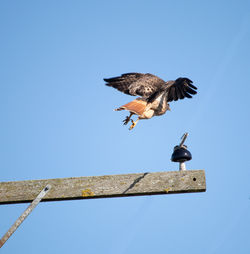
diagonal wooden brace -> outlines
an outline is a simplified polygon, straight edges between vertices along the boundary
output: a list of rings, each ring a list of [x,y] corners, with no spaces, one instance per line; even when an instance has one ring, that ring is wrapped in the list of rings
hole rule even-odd
[[[9,238],[16,230],[27,217],[38,204],[42,199],[49,191],[51,188],[50,184],[49,186],[48,184],[38,195],[28,207],[23,213],[16,221],[12,226],[6,233],[2,238],[0,241],[0,249],[4,244]]]

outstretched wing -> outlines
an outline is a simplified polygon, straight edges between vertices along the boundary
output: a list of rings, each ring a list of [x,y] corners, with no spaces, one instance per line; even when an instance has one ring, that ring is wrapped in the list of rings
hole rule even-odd
[[[140,73],[126,73],[118,77],[108,78],[110,79],[105,79],[103,80],[107,82],[106,85],[114,88],[126,94],[134,96],[141,96],[145,98],[149,97],[153,94],[162,89],[162,87],[166,87],[166,83],[163,80],[156,76],[148,73],[144,74]]]
[[[192,95],[194,95],[198,92],[194,91],[198,88],[191,84],[193,83],[190,79],[186,78],[179,78],[174,81],[170,81],[166,82],[167,86],[167,89],[166,89],[168,92],[167,97],[167,101],[170,102],[174,100],[175,101],[177,101],[179,99],[184,99],[185,97],[190,98],[192,98],[191,94]]]

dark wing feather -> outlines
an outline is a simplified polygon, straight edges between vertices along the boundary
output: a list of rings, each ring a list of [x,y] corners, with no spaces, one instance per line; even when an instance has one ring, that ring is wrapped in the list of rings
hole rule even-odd
[[[185,97],[184,91],[178,87],[177,88],[180,99],[184,99]]]
[[[185,97],[190,98],[192,98],[191,94],[192,95],[194,95],[198,92],[194,91],[198,88],[193,85],[191,80],[187,78],[179,78],[174,81],[168,81],[167,84],[167,92],[168,90],[167,101],[169,102],[174,101],[172,100],[176,101],[179,99],[184,99]]]
[[[165,83],[163,80],[156,76],[148,73],[144,74],[140,73],[126,73],[118,77],[108,78],[110,79],[105,79],[103,80],[107,82],[106,85],[114,88],[126,94],[134,96],[141,96],[145,98],[148,98],[159,90],[161,90],[164,86],[165,88]]]

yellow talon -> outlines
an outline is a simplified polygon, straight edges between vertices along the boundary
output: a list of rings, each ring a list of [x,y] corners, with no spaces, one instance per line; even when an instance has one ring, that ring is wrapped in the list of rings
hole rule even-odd
[[[126,125],[127,125],[130,120],[131,119],[127,116],[125,120],[123,120],[123,124]]]
[[[129,129],[130,130],[131,130],[135,127],[135,123],[132,119],[131,122],[132,120],[132,124]]]
[[[138,118],[135,122],[131,119],[132,124],[129,129],[130,130],[132,130],[136,125],[139,119]]]
[[[131,115],[127,116],[126,117],[123,121],[123,124],[126,125],[128,124],[131,118],[134,113],[130,113],[130,114]]]

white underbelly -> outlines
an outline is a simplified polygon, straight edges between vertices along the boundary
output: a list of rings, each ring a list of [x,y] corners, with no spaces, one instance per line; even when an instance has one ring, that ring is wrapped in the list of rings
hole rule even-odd
[[[146,111],[140,116],[140,119],[149,119],[153,117],[155,112],[154,110],[150,109]]]
[[[165,113],[168,107],[166,98],[166,94],[161,94],[161,95],[156,98],[156,99],[152,104],[151,109],[155,110],[154,111],[154,115],[161,115]]]

